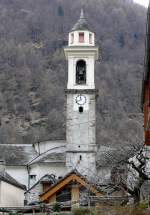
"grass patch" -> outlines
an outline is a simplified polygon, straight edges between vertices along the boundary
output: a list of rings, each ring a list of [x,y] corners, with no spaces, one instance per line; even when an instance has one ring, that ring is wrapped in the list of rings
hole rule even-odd
[[[116,215],[146,215],[145,208],[144,208],[137,206],[127,206],[123,207],[119,207],[115,208]]]
[[[79,208],[74,208],[72,211],[72,215],[100,215],[100,213],[97,213],[96,209],[92,208],[93,209],[85,208],[81,208],[83,207]]]

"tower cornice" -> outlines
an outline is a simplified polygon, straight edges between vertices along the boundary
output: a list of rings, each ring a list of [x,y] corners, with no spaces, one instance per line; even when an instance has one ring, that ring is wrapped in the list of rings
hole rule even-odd
[[[85,57],[85,52],[87,57],[88,55],[91,56],[93,54],[95,56],[95,60],[98,60],[99,58],[99,50],[98,46],[92,46],[94,47],[88,46],[73,46],[75,47],[71,46],[68,46],[64,47],[64,49],[65,57],[67,58],[72,55],[75,56],[79,56],[79,54],[80,52],[80,55],[84,55]]]
[[[97,89],[65,89],[65,93],[68,94],[95,94],[97,97],[99,93]]]

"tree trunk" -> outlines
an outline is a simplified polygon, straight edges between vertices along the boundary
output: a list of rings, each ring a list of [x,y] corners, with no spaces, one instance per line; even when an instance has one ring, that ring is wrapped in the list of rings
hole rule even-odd
[[[136,204],[140,202],[140,193],[139,195],[135,195],[134,198],[134,203]]]
[[[140,190],[141,186],[134,188],[134,203],[136,204],[140,202]]]

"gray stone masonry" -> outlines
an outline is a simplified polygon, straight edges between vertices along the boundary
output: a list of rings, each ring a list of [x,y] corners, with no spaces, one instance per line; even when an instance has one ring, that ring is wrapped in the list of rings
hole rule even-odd
[[[70,170],[75,168],[80,172],[85,175],[90,174],[90,173],[94,174],[96,170],[96,153],[97,149],[96,144],[96,127],[95,106],[95,93],[91,93],[89,94],[84,94],[84,96],[86,96],[88,105],[86,104],[82,113],[79,112],[78,109],[75,109],[75,94],[68,94],[67,97],[67,132],[66,130],[67,138],[67,145],[66,164],[69,169]]]
[[[150,146],[145,146],[146,160],[146,171],[150,179]]]
[[[28,204],[35,201],[39,201],[39,193],[40,195],[43,191],[43,187],[41,183],[39,183],[30,190],[26,193],[25,194],[25,199],[26,199]]]

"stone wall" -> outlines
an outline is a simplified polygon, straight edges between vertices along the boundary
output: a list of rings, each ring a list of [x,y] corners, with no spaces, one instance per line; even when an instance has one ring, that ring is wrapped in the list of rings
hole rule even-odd
[[[147,160],[146,158],[146,171],[150,178],[150,146],[145,146],[146,156]]]
[[[95,135],[96,129],[95,104],[95,93],[91,94],[84,94],[85,97],[86,95],[87,101],[85,105],[83,105],[83,113],[80,113],[77,106],[75,99],[77,95],[78,94],[68,94],[67,97],[67,128],[66,132],[67,136],[67,147],[66,164],[69,169],[70,170],[75,168],[80,172],[85,175],[87,175],[91,173],[95,173],[96,169],[96,133]]]
[[[37,185],[32,188],[31,187],[31,191],[30,189],[26,194],[25,192],[25,200],[27,200],[27,204],[28,204],[35,201],[39,201],[39,193],[40,195],[43,191],[43,187],[41,183],[38,183]]]

